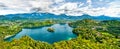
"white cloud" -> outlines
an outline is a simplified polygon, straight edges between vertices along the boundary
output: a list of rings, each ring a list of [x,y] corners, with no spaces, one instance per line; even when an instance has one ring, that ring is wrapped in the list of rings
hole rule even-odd
[[[2,15],[11,14],[22,13],[27,13],[29,12],[19,11],[17,9],[17,13],[15,10],[0,10],[0,14]]]
[[[92,2],[91,0],[87,0],[88,6],[91,7],[92,5],[91,6]]]
[[[98,3],[97,1],[93,2],[93,0],[87,0],[86,4],[85,2],[65,2],[65,0],[3,0],[1,1],[0,2],[0,15],[7,14],[23,13],[32,12],[34,11],[45,12],[51,13],[59,15],[60,14],[64,14],[68,15],[79,16],[84,14],[88,14],[93,16],[104,15],[115,17],[116,15],[116,17],[120,17],[120,0],[111,1],[110,3],[110,0],[102,1],[104,0],[98,0]],[[97,7],[95,9],[94,6],[97,5],[99,6]],[[100,6],[103,5],[102,7],[99,7]],[[93,5],[91,4],[96,3]],[[97,3],[99,4],[96,4]]]

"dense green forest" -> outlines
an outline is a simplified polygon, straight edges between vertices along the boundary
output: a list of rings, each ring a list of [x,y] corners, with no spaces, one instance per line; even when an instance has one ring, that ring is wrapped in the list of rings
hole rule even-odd
[[[120,21],[114,20],[110,20],[100,21],[88,19],[82,19],[84,20],[71,21],[55,20],[33,21],[27,21],[23,20],[25,21],[20,20],[16,21],[2,21],[0,24],[0,49],[120,49],[120,26],[119,28]],[[4,41],[4,38],[9,35],[14,35],[19,32],[20,32],[22,28],[31,28],[45,26],[51,25],[57,23],[66,23],[66,22],[70,25],[68,26],[75,28],[71,31],[73,31],[73,33],[77,35],[77,38],[76,38],[69,40],[64,41],[56,42],[52,44],[50,44],[46,42],[38,41],[34,40],[31,38],[27,36],[24,36],[20,39],[19,40],[15,39],[9,42],[10,41]]]

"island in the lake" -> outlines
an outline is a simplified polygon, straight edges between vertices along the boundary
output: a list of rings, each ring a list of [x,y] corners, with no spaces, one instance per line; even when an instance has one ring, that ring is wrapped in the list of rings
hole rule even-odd
[[[51,19],[47,18],[47,19],[36,18],[32,19],[34,18],[29,19],[31,18],[15,17],[11,18],[11,20],[8,16],[7,19],[4,15],[3,18],[1,15],[0,22],[0,48],[7,49],[90,49],[104,49],[102,48],[109,49],[120,49],[120,25],[119,27],[120,21],[118,20],[104,20],[84,19],[67,19],[68,17],[62,21],[61,18]],[[6,37],[9,35],[14,35],[12,36]]]
[[[51,32],[55,32],[55,29],[53,28],[48,28],[47,31]]]

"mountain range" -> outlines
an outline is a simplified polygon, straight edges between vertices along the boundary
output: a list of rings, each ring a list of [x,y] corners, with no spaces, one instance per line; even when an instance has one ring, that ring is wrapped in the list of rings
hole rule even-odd
[[[2,15],[0,16],[0,20],[8,19],[6,20],[10,19],[9,20],[24,19],[63,19],[61,20],[65,19],[76,20],[87,19],[100,20],[120,20],[120,18],[118,17],[111,17],[102,15],[100,16],[92,16],[85,14],[81,16],[69,16],[64,14],[58,15],[53,14],[49,13],[25,13],[21,14],[16,14]]]

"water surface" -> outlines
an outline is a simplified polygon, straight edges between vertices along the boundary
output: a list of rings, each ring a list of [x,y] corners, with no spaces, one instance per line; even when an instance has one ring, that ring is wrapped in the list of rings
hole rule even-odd
[[[26,28],[22,29],[22,31],[17,34],[13,37],[8,38],[7,40],[9,40],[9,41],[13,39],[13,38],[17,39],[21,38],[21,37],[26,35],[31,37],[32,39],[46,42],[51,43],[52,43],[64,40],[69,40],[76,37],[76,35],[72,33],[72,29],[74,29],[68,26],[70,25],[66,24],[55,24],[51,26],[47,26],[39,28],[29,29],[24,29]],[[49,32],[46,30],[50,27],[51,27],[55,29],[56,30],[52,33],[53,32]]]

